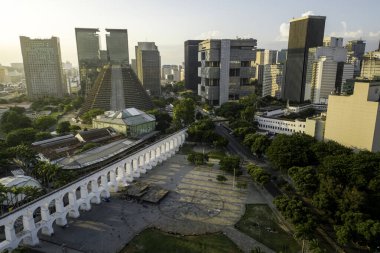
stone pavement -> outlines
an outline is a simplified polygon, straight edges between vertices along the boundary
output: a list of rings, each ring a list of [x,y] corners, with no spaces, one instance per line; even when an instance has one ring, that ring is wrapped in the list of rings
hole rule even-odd
[[[228,180],[224,183],[217,182],[216,176],[223,173],[216,165],[195,167],[187,162],[185,155],[176,155],[154,168],[138,180],[146,183],[157,184],[170,191],[166,198],[161,201],[159,205],[138,203],[134,200],[129,201],[118,198],[119,194],[112,194],[110,202],[104,202],[100,205],[93,205],[91,210],[87,212],[81,212],[81,216],[76,219],[68,219],[69,224],[65,229],[54,225],[55,234],[51,237],[39,235],[43,242],[41,246],[48,245],[52,250],[47,252],[63,252],[61,245],[65,244],[68,252],[97,252],[101,253],[118,252],[136,235],[148,227],[156,227],[164,231],[191,235],[223,231],[245,251],[259,244],[233,228],[233,226],[243,215],[246,203],[266,203],[266,199],[251,181],[245,176],[240,176],[237,180],[248,183],[248,187],[244,189],[232,188],[233,179],[231,175],[225,174]]]

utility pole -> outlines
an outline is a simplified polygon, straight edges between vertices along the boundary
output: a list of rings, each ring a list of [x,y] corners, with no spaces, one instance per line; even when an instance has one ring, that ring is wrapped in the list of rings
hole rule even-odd
[[[235,169],[234,167],[233,180],[233,188],[234,190],[235,182]]]

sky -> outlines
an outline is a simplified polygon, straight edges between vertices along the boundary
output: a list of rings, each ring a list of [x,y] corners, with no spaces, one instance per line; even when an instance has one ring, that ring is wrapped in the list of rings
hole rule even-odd
[[[49,0],[0,0],[0,20],[1,24],[0,45],[0,64],[8,65],[12,62],[22,62],[19,36],[27,36],[33,38],[48,38],[55,36],[60,37],[62,60],[72,62],[74,66],[78,65],[76,52],[75,27],[101,28],[102,47],[105,47],[104,28],[119,28],[128,29],[130,58],[134,58],[134,47],[138,41],[154,41],[159,48],[162,64],[180,64],[184,58],[183,42],[190,39],[221,38],[225,39],[244,38],[255,38],[258,42],[258,48],[273,49],[287,48],[287,39],[290,19],[309,14],[326,16],[325,36],[333,36],[344,37],[345,41],[362,38],[367,41],[367,51],[376,50],[380,39],[380,16],[378,12],[380,5],[380,0],[226,0]]]

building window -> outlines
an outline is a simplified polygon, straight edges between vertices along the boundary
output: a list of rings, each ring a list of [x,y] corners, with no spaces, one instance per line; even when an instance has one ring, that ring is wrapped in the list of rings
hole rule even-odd
[[[235,77],[240,76],[240,68],[231,68],[230,71],[230,75],[229,76],[231,77]]]

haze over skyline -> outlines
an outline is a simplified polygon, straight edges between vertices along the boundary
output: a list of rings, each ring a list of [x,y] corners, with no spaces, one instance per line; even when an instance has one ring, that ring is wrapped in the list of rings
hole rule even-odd
[[[223,0],[194,1],[154,0],[127,1],[119,0],[83,0],[79,1],[37,0],[32,1],[22,0],[0,1],[3,11],[1,20],[4,25],[0,39],[0,64],[7,65],[12,62],[22,62],[19,36],[27,36],[33,38],[48,38],[55,36],[60,37],[62,57],[62,61],[69,61],[77,66],[77,59],[75,35],[75,27],[100,28],[103,49],[105,45],[104,28],[128,28],[130,59],[134,58],[134,47],[138,41],[155,41],[160,52],[162,64],[180,64],[183,60],[183,44],[185,40],[194,39],[221,38],[254,38],[258,40],[258,48],[273,49],[287,48],[287,38],[290,19],[299,17],[303,14],[323,15],[327,17],[326,23],[325,36],[333,36],[344,37],[345,41],[352,39],[363,39],[367,41],[366,52],[377,48],[380,37],[380,17],[376,14],[380,6],[380,2],[375,0],[367,0],[360,2],[351,0],[343,1],[302,1],[294,0],[282,1],[276,0],[270,1],[248,0],[231,1]]]

